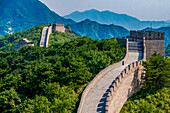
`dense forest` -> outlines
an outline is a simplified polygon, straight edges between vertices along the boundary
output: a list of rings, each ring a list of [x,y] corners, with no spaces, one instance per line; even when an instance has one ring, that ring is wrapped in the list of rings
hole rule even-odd
[[[169,99],[170,87],[169,89],[170,83],[170,58],[168,57],[167,56],[165,60],[164,57],[159,54],[154,53],[151,58],[147,61],[143,61],[143,65],[145,69],[145,74],[143,86],[140,92],[131,97],[124,105],[121,111],[121,113],[169,113],[170,111],[170,104]]]
[[[16,51],[12,49],[12,45],[21,37],[25,37],[31,40],[36,44],[38,44],[37,38],[39,40],[41,31],[34,31],[34,29],[39,29],[36,27],[32,29],[22,32],[16,33],[12,35],[8,35],[1,38],[1,43],[11,43],[4,46],[1,46],[1,50],[12,50],[8,51],[0,52],[0,112],[4,113],[9,112],[38,112],[36,113],[49,112],[66,113],[76,112],[76,108],[79,103],[79,99],[81,94],[83,90],[87,85],[95,76],[99,72],[104,68],[116,62],[118,62],[124,57],[126,48],[117,43],[116,39],[112,39],[94,40],[92,38],[86,37],[73,38],[68,42],[61,39],[55,39],[60,36],[62,38],[69,37],[64,34],[56,32],[49,37],[53,40],[58,40],[59,42],[50,43],[50,46],[47,48],[41,48],[37,46],[33,47],[26,46]],[[39,26],[40,29],[44,26]]]

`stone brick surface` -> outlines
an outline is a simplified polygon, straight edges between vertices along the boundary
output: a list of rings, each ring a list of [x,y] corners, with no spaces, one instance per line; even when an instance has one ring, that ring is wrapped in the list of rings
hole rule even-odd
[[[95,84],[95,85],[88,94],[85,101],[83,108],[82,113],[104,113],[105,111],[105,107],[106,99],[108,91],[106,90],[108,90],[110,85],[113,81],[122,71],[127,65],[128,67],[128,64],[133,63],[131,62],[137,61],[139,60],[139,56],[141,55],[138,55],[143,53],[141,53],[129,52],[129,56],[127,61],[124,66],[117,67],[117,68],[111,71],[104,76],[99,80],[97,84]]]

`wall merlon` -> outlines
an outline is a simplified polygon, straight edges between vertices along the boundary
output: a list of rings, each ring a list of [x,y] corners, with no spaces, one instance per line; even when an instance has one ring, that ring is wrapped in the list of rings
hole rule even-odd
[[[111,95],[113,96],[114,92],[113,86],[110,90]]]
[[[129,72],[132,68],[131,66],[133,65],[129,64],[128,67]]]
[[[121,77],[121,73],[118,77],[119,78],[119,82],[121,82],[123,78]]]
[[[116,82],[113,83],[114,91],[116,91],[117,87]]]
[[[120,73],[122,80],[124,77],[124,71],[122,71],[121,74]]]
[[[125,66],[126,72],[127,75],[129,72],[128,65],[126,68]]]

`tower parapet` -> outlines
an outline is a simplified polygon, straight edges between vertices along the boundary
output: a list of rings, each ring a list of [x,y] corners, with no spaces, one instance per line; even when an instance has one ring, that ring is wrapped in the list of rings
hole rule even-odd
[[[56,23],[52,23],[49,25],[53,27],[51,28],[55,31],[65,32],[66,28],[65,30],[64,24]]]
[[[145,32],[144,36],[146,40],[156,40],[154,39],[160,40],[164,40],[164,32],[148,31],[145,31]]]

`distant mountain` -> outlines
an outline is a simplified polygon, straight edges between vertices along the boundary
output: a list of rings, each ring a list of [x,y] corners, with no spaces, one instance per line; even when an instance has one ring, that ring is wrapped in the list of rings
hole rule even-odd
[[[71,19],[77,22],[78,22],[82,21],[86,19],[91,19],[89,20],[95,21],[102,24],[112,24],[122,26],[129,30],[136,30],[143,29],[147,27],[150,27],[152,25],[153,28],[158,28],[163,26],[167,26],[170,25],[170,23],[169,23],[162,21],[141,21],[138,19],[134,17],[126,15],[127,14],[120,14],[108,11],[100,11],[93,9],[92,10],[88,10],[83,12],[79,12],[77,11],[65,16],[64,17],[64,18]]]
[[[170,23],[170,20],[165,21],[168,23]]]
[[[170,44],[170,27],[160,27],[162,28],[155,29],[147,28],[143,30],[147,30],[156,31],[162,32],[165,32],[165,47],[169,46],[167,45]]]
[[[99,39],[110,38],[120,36],[127,36],[129,35],[129,31],[126,29],[120,26],[118,26],[111,24],[112,25],[101,24],[97,23],[97,22],[86,19],[86,20],[83,21],[75,24],[70,25],[71,29],[72,30],[79,34],[79,35],[84,36],[88,36],[94,39]]]
[[[8,34],[15,32],[21,31],[32,28],[34,26],[36,26],[42,24],[47,24],[55,22],[56,23],[60,23],[71,24],[75,23],[75,22],[69,19],[65,19],[49,9],[49,8],[38,0],[0,0],[0,36]]]

